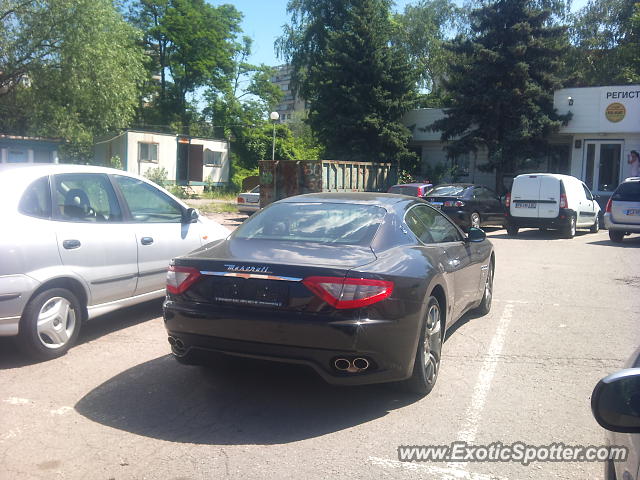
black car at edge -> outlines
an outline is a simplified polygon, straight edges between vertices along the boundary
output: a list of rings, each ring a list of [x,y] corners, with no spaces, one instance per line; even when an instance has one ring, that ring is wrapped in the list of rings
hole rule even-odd
[[[368,193],[322,193],[292,197],[276,202],[249,219],[225,240],[214,242],[175,260],[168,271],[164,319],[174,357],[182,363],[198,363],[206,351],[309,365],[329,383],[347,385],[402,381],[411,390],[426,395],[437,379],[442,342],[447,328],[472,308],[487,314],[491,305],[494,262],[493,247],[480,229],[472,229],[468,237],[444,215],[423,200],[400,195]]]
[[[441,210],[465,231],[472,227],[478,228],[486,226],[505,226],[505,209],[501,200],[495,192],[485,186],[465,183],[453,183],[451,184],[441,184],[428,191],[423,198]]]

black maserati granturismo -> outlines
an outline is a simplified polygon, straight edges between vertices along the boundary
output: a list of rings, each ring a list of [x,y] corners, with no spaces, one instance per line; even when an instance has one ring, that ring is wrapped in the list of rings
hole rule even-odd
[[[164,306],[164,319],[174,357],[183,364],[199,363],[207,351],[309,365],[329,383],[349,385],[400,381],[411,391],[427,395],[437,380],[445,331],[466,312],[475,308],[481,315],[490,312],[495,262],[493,247],[482,230],[473,228],[466,235],[446,215],[423,200],[402,195],[370,193],[320,193],[292,197],[276,202],[250,218],[228,237],[173,260],[167,275],[167,296]]]

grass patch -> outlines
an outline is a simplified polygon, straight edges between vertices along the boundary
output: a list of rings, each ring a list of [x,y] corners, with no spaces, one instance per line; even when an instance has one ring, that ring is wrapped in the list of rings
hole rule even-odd
[[[237,207],[235,203],[212,202],[197,207],[200,212],[204,213],[239,213]]]

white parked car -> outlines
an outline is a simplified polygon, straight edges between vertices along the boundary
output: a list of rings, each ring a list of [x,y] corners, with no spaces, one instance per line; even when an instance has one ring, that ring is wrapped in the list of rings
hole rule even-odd
[[[632,177],[627,179],[617,187],[608,202],[605,209],[604,219],[605,225],[609,232],[610,239],[614,242],[619,243],[623,241],[624,236],[633,233],[640,233],[640,177]]]
[[[250,215],[260,210],[260,187],[259,185],[248,192],[240,193],[237,197],[236,202],[238,211],[245,214]]]
[[[592,233],[598,232],[600,227],[600,207],[592,193],[582,181],[572,176],[558,174],[540,173],[518,175],[515,179],[511,191],[506,197],[507,219],[507,233],[512,236],[517,235],[519,228],[527,228],[556,229],[561,231],[566,238],[574,238],[577,228],[589,228]]]
[[[16,336],[20,345],[26,352],[39,359],[50,359],[64,354],[76,340],[83,321],[119,308],[162,297],[165,293],[166,272],[171,259],[228,235],[226,228],[203,217],[166,191],[145,179],[119,170],[91,166],[36,164],[1,164],[0,169],[0,220],[3,230],[0,240],[0,336]]]

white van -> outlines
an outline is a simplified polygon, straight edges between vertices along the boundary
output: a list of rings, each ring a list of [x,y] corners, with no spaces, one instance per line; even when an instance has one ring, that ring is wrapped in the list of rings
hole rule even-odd
[[[566,238],[573,238],[577,228],[588,228],[594,233],[600,229],[600,207],[592,194],[582,181],[572,176],[546,173],[521,174],[515,178],[510,194],[506,197],[507,217],[507,233],[512,236],[517,235],[519,228],[525,228],[556,229],[561,230]]]

